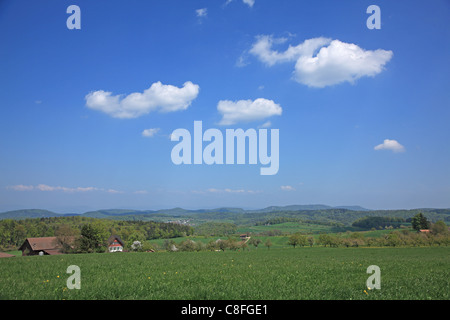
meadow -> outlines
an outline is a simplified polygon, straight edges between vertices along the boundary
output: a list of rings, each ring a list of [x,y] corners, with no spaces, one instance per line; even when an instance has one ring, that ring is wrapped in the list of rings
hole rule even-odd
[[[158,300],[318,300],[449,300],[449,277],[450,247],[380,248],[336,248],[314,247],[292,248],[260,247],[248,250],[216,252],[211,251],[185,252],[70,254],[65,255],[18,257],[0,259],[0,299],[63,300],[145,300],[149,299]],[[378,265],[381,271],[381,289],[368,289],[365,282],[369,276],[366,272],[369,265]],[[68,289],[66,283],[70,275],[65,271],[69,265],[78,265],[81,271],[81,289]]]

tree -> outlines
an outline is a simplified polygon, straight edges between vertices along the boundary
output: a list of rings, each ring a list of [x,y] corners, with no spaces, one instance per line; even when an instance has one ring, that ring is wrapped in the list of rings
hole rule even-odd
[[[297,245],[304,246],[308,243],[307,242],[306,236],[304,236],[298,233],[291,235],[288,240],[288,244],[293,246],[295,248]]]
[[[313,246],[314,242],[314,237],[313,236],[309,236],[307,239],[308,243],[310,246],[311,248]]]
[[[436,235],[441,234],[446,234],[449,232],[448,228],[445,223],[444,221],[440,220],[433,224],[432,224],[431,228],[431,232]]]
[[[81,252],[100,252],[104,251],[104,249],[106,242],[105,231],[100,224],[90,223],[83,226],[81,230],[80,247]]]
[[[216,244],[219,249],[223,251],[225,251],[225,250],[227,247],[227,241],[219,239],[217,241],[216,239]]]
[[[265,245],[269,250],[272,245],[272,243],[270,239],[270,238],[268,238],[265,243]]]
[[[257,250],[258,245],[262,242],[260,241],[262,240],[255,238],[252,237],[249,241],[250,244],[254,245]]]
[[[329,245],[331,246],[332,240],[331,241],[331,236],[327,234],[320,234],[319,237],[319,243],[325,246],[325,248],[328,244]]]
[[[75,238],[77,235],[77,231],[71,228],[70,225],[66,224],[62,224],[56,229],[55,234],[57,243],[61,246],[62,250],[62,252],[67,253],[71,252],[73,249],[74,242]]]
[[[419,231],[422,229],[428,229],[429,227],[429,223],[427,219],[422,213],[417,213],[412,219],[411,223],[414,230]]]

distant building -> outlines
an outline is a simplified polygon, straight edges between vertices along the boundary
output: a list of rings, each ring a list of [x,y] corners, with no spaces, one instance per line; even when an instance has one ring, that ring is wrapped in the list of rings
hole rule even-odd
[[[422,233],[430,233],[432,232],[428,229],[420,229],[419,231]]]
[[[27,238],[19,249],[22,253],[22,256],[43,255],[51,255],[62,254],[61,247],[58,242],[56,237],[41,237],[39,238]]]
[[[122,252],[124,248],[124,243],[119,236],[115,235],[111,235],[108,240],[107,242],[108,244],[108,251],[111,252]]]

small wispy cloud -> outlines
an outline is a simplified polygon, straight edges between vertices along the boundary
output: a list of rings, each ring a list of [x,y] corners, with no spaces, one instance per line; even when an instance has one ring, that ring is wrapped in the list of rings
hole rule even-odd
[[[289,185],[283,185],[279,188],[281,188],[281,190],[286,191],[294,191],[295,189],[295,188]]]
[[[34,187],[30,185],[16,185],[12,186],[7,186],[6,189],[17,191],[29,191],[34,189]]]
[[[243,3],[247,4],[249,7],[253,7],[253,6],[255,2],[255,0],[243,0]]]
[[[264,123],[257,127],[260,128],[267,128],[271,127],[272,124],[271,121],[268,121]]]
[[[254,7],[253,6],[255,2],[255,0],[242,0],[242,3],[246,4],[250,7]],[[234,1],[232,0],[226,0],[226,1],[223,6],[225,7],[226,6],[232,2]]]
[[[235,64],[236,67],[244,67],[249,64],[247,57],[246,51],[245,53],[244,51],[238,58]]]
[[[5,188],[9,190],[20,191],[34,191],[51,192],[55,192],[60,191],[58,192],[73,193],[78,193],[98,191],[103,191],[109,193],[123,193],[120,191],[112,189],[108,189],[93,187],[72,187],[56,186],[52,186],[44,184],[39,184],[34,186],[32,185],[18,185],[8,186]]]
[[[396,153],[403,152],[407,151],[406,150],[405,147],[395,140],[385,139],[383,143],[378,145],[374,147],[374,150],[390,150]]]
[[[205,194],[209,193],[218,194],[254,194],[262,192],[248,189],[237,189],[225,188],[221,189],[217,188],[209,188],[205,190],[193,190],[190,192],[197,194]]]
[[[123,193],[123,191],[119,191],[114,189],[110,189],[106,190],[106,192],[114,194]]]
[[[159,133],[160,128],[148,128],[150,129],[146,129],[142,131],[142,136],[145,137],[153,137],[158,131]]]
[[[201,18],[202,17],[206,17],[207,15],[207,8],[200,8],[202,9],[197,9],[195,10],[197,17]]]

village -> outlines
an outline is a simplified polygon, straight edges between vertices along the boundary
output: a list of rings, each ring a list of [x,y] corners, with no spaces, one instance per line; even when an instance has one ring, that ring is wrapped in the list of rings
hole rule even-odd
[[[26,238],[22,245],[17,249],[22,252],[22,256],[33,256],[56,255],[65,254],[69,252],[64,249],[64,245],[58,237],[35,237],[31,238]],[[125,242],[117,235],[112,235],[107,239],[106,252],[110,253],[121,252],[125,252]],[[241,241],[236,244],[240,247],[244,245],[252,238],[246,234],[241,234],[239,237]],[[215,242],[218,248],[214,251],[223,251],[224,247],[220,244],[225,240],[217,239]],[[3,252],[0,252],[0,258],[15,257],[15,255]],[[133,249],[141,246],[140,242],[136,241],[129,247]],[[178,251],[178,248],[173,244],[172,244],[169,251]],[[76,239],[72,237],[68,242],[74,244]],[[146,252],[156,252],[152,249],[147,249]],[[192,240],[186,240],[192,242]]]
[[[41,256],[46,255],[53,255],[64,254],[63,247],[57,237],[40,237],[36,238],[27,238],[18,250],[22,251],[22,256],[33,256],[37,255]],[[124,250],[125,244],[119,236],[115,235],[111,235],[107,241],[107,252],[121,252]]]

